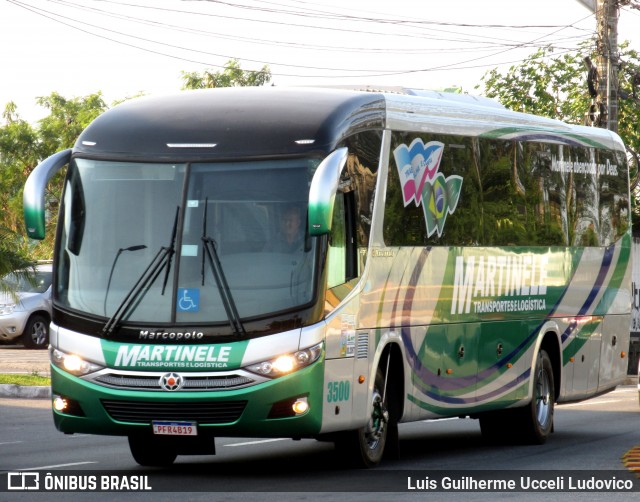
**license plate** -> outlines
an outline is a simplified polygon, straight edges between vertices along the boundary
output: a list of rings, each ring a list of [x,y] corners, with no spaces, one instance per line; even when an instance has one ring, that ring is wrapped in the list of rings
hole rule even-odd
[[[153,433],[156,435],[187,436],[197,436],[197,424],[194,422],[176,422],[152,421],[153,429]]]

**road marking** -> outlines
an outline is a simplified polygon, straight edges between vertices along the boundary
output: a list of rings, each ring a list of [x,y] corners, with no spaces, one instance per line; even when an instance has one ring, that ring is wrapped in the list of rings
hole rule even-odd
[[[13,469],[13,471],[27,471],[36,470],[53,469],[63,467],[67,467],[80,465],[91,464],[95,464],[99,462],[95,461],[87,461],[85,462],[81,462],[62,464],[43,466],[17,469]]]
[[[223,445],[229,447],[233,447],[251,445],[266,443],[287,440],[290,438],[276,438],[274,439],[270,439],[255,441],[244,442],[240,443],[229,444]]]
[[[5,445],[15,444],[19,444],[23,442],[24,441],[14,441],[12,442],[6,442],[0,443],[0,446]]]
[[[635,391],[635,387],[630,387],[632,388],[619,388],[613,391],[611,391],[611,394],[636,392]]]
[[[442,418],[430,419],[422,420],[422,422],[426,423],[435,422],[439,422],[455,420],[460,420],[459,417],[450,417],[448,418]]]
[[[566,407],[581,406],[593,404],[599,404],[619,402],[626,402],[626,400],[620,399],[611,399],[609,400],[588,400],[577,403],[565,404],[559,404],[558,406],[562,407]]]

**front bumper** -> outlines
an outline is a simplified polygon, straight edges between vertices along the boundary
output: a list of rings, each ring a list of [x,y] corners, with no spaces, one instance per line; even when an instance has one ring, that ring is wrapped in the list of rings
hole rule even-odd
[[[127,435],[152,431],[151,420],[196,421],[201,432],[220,437],[312,437],[320,431],[322,418],[324,360],[322,359],[308,367],[282,377],[245,388],[231,391],[169,392],[154,392],[139,390],[122,390],[105,387],[74,376],[56,367],[52,367],[52,396],[61,396],[72,404],[69,413],[63,413],[53,410],[54,422],[57,429],[66,433],[85,433],[107,435]],[[306,413],[290,417],[288,402],[305,396],[310,407]]]
[[[21,336],[23,332],[29,316],[29,313],[25,311],[14,311],[13,313],[0,316],[0,339],[5,340],[13,340]]]

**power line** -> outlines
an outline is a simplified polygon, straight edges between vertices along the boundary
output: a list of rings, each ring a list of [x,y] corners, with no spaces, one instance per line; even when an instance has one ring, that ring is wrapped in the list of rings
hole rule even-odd
[[[110,0],[94,0],[102,3],[106,3],[149,10],[170,12],[174,13],[228,19],[250,22],[283,25],[289,27],[294,27],[336,31],[344,31],[343,29],[330,26],[323,26],[295,23],[270,19],[262,19],[233,16],[217,13],[208,13],[161,7],[136,4],[122,1]],[[351,26],[347,29],[351,33],[356,33],[372,35],[394,36],[416,38],[423,38],[425,34],[417,35],[406,33],[394,33],[375,31],[357,30]],[[496,40],[500,40],[506,42],[518,42],[513,40],[501,39],[494,37],[483,35],[476,35],[477,38]],[[453,32],[449,30],[438,30],[436,31],[460,35],[469,36],[468,33]],[[375,18],[367,19],[363,17],[351,16],[357,20],[375,22]],[[581,20],[569,25],[554,25],[554,27],[567,28],[572,26]],[[409,27],[425,30],[425,26],[414,26],[416,22],[412,21],[413,25]],[[425,21],[423,23],[430,23],[442,25],[445,23]],[[482,28],[493,25],[476,25],[477,28]],[[206,3],[214,3],[207,0],[201,0]],[[351,18],[345,18],[344,21],[351,21]],[[519,26],[513,25],[514,28],[520,28]],[[403,21],[405,25],[409,21]],[[434,31],[433,27],[428,30]],[[436,39],[440,40],[443,38],[439,37]]]
[[[103,36],[56,19],[57,18],[65,19],[69,21],[80,23],[84,26],[96,28],[106,32],[131,38],[137,40],[175,49],[192,52],[200,54],[228,59],[234,59],[234,56],[230,55],[220,54],[157,41],[111,29],[52,12],[45,9],[41,9],[28,8],[23,4],[15,0],[7,0],[15,5],[20,6],[65,25],[107,40],[125,44],[131,47],[136,47],[145,50],[149,49],[131,44],[125,43],[112,38]],[[243,60],[256,63],[295,68],[318,70],[343,71],[350,72],[375,72],[380,70],[374,69],[331,68],[301,65],[260,61],[258,60],[243,58]],[[164,54],[157,51],[149,50],[157,54]]]
[[[530,47],[534,43],[573,26],[577,22],[570,25],[564,26],[549,34],[543,35],[532,41],[509,45],[504,44],[507,48],[488,55],[448,64],[427,68],[407,70],[384,71],[376,69],[346,69],[284,64],[265,61],[249,60],[255,62],[276,66],[282,66],[334,72],[339,71],[349,71],[350,75],[302,75],[282,73],[276,73],[281,76],[312,78],[342,78],[346,77],[364,78],[397,75],[402,75],[439,70],[456,70],[485,67],[489,65],[479,65],[463,66],[468,63],[472,63],[504,53],[517,48]],[[45,10],[37,8],[15,0],[7,0],[12,4],[84,33],[116,43],[159,55],[211,67],[224,68],[223,66],[170,54],[113,38],[90,31],[61,20],[63,18],[75,23],[93,27],[97,29],[149,43],[157,44],[175,49],[231,59],[237,59],[233,56],[213,53],[164,43],[102,27]],[[142,6],[106,0],[106,3],[125,5]],[[505,64],[522,61],[518,60],[498,64]],[[355,73],[366,73],[363,75],[355,75]],[[175,12],[177,9],[168,9]],[[181,11],[193,14],[193,12]],[[247,58],[236,58],[245,60]],[[163,8],[159,10],[168,10]]]
[[[485,24],[463,23],[438,21],[415,19],[390,19],[342,14],[330,13],[326,10],[317,10],[315,14],[311,14],[309,10],[296,10],[272,9],[261,7],[254,7],[229,1],[215,0],[197,0],[212,3],[243,9],[273,13],[278,14],[286,14],[304,17],[308,17],[345,20],[349,21],[366,22],[372,22],[386,24],[417,25],[429,25],[448,26],[482,28],[512,28],[516,29],[529,28],[565,28],[567,25],[547,24],[530,25],[526,24],[511,25],[505,24]],[[275,2],[266,2],[261,0],[260,4],[282,5]],[[308,2],[298,2],[301,3],[310,3]]]
[[[290,42],[274,40],[257,39],[235,35],[227,35],[166,23],[161,23],[156,21],[104,10],[63,0],[46,0],[51,2],[77,9],[99,13],[106,16],[152,26],[183,32],[211,37],[239,41],[252,44],[281,46],[304,50],[333,51],[349,52],[378,53],[425,54],[447,52],[480,52],[492,50],[497,47],[511,47],[520,46],[521,42],[506,43],[488,42],[481,46],[474,40],[454,40],[456,41],[471,44],[475,43],[476,47],[458,47],[430,49],[418,49],[413,47],[398,49],[386,47],[355,47],[320,45],[296,42]],[[574,39],[583,39],[582,35],[557,39],[553,42],[564,41]],[[441,36],[436,39],[442,40]],[[536,46],[541,47],[548,44]]]
[[[219,38],[263,45],[265,44],[315,50],[330,51],[365,52],[376,53],[376,52],[395,53],[404,53],[425,54],[442,51],[442,49],[430,49],[430,50],[410,48],[396,49],[391,49],[388,47],[355,47],[322,45],[261,39],[232,35],[231,36],[204,30],[195,29],[168,23],[163,23],[147,19],[143,19],[128,15],[103,10],[62,0],[46,0],[51,2],[67,6],[92,12],[97,12],[109,17],[113,17],[133,22],[192,34],[196,34],[215,38]],[[447,51],[474,51],[489,50],[498,44],[492,43],[485,46],[468,49],[458,47],[444,49]]]

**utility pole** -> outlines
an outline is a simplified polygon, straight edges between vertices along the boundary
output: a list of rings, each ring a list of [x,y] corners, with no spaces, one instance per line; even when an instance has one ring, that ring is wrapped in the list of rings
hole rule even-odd
[[[614,132],[618,132],[618,77],[619,67],[618,34],[619,3],[628,3],[623,0],[596,0],[597,40],[597,65],[599,77],[598,90],[598,96],[604,106],[603,108],[606,112],[606,117],[600,117],[598,123],[599,127],[606,128]]]

